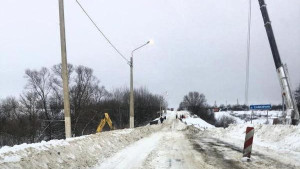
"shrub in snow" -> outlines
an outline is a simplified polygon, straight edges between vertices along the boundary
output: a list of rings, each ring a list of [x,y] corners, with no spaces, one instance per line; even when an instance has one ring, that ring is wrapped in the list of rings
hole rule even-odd
[[[223,116],[217,120],[215,126],[218,127],[223,127],[225,128],[229,126],[229,124],[235,124],[236,122],[236,120],[232,117],[227,116]]]

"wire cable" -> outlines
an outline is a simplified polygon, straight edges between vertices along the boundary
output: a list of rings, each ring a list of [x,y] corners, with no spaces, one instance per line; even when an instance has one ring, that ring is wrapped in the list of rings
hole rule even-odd
[[[248,28],[247,47],[247,51],[246,68],[246,74],[245,91],[245,105],[248,105],[248,98],[249,82],[249,66],[250,56],[251,52],[250,54],[251,44],[251,20],[252,10],[251,6],[252,4],[252,0],[249,0],[249,5],[248,22]]]
[[[85,14],[97,29],[106,40],[111,46],[112,47],[113,47],[116,52],[128,63],[126,64],[130,64],[130,61],[127,59],[126,58],[112,43],[108,38],[100,29],[97,25],[89,15],[87,12],[79,2],[80,1],[76,0],[77,3]]]

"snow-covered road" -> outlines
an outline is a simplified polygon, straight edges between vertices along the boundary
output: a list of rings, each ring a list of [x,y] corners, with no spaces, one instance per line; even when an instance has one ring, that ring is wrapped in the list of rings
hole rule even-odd
[[[102,169],[100,168],[107,169],[116,169],[131,168],[131,169],[135,168],[139,168],[143,163],[147,157],[153,150],[153,149],[157,147],[159,142],[163,136],[163,132],[157,132],[146,138],[140,140],[136,142],[122,150],[112,157],[106,160],[102,163],[97,166],[94,167],[94,169]]]
[[[199,168],[201,165],[201,168],[208,168],[204,161],[200,158],[200,153],[195,150],[193,146],[189,141],[183,131],[180,131],[184,125],[178,121],[173,121],[172,125],[167,125],[160,131],[140,140],[125,148],[111,157],[107,159],[102,163],[94,167],[96,169],[134,169],[141,168],[139,169],[162,168]]]
[[[194,146],[195,149],[201,152],[201,157],[207,164],[212,164],[214,168],[221,168],[228,169],[226,168],[237,169],[280,169],[282,168],[287,169],[291,169],[298,168],[294,164],[287,161],[284,163],[266,153],[260,153],[256,151],[252,151],[251,162],[245,162],[241,159],[242,153],[242,148],[230,143],[222,141],[218,139],[211,137],[205,132],[201,132],[197,134],[190,134],[190,140]]]
[[[198,168],[211,169],[244,169],[272,169],[278,168],[293,169],[300,168],[300,163],[296,160],[300,158],[300,145],[299,141],[300,131],[300,126],[294,126],[264,125],[255,127],[254,143],[251,162],[242,162],[242,151],[245,125],[234,125],[224,129],[211,126],[201,119],[189,119],[183,120],[185,123],[175,118],[176,111],[167,113],[167,120],[162,124],[140,127],[132,129],[118,130],[64,140],[53,140],[49,142],[45,142],[33,144],[25,144],[12,147],[3,147],[0,151],[0,168],[29,168],[33,169],[42,168],[66,168],[121,169],[151,169],[155,168],[168,169],[194,169]],[[194,125],[189,127],[186,123]],[[268,132],[273,130],[276,132]]]
[[[168,168],[175,169],[186,169],[207,168],[213,168],[209,164],[205,163],[201,157],[200,152],[196,151],[191,143],[184,133],[180,131],[174,131],[172,132],[165,132],[164,136],[159,146],[151,152],[141,168],[157,168],[170,169]]]
[[[271,156],[256,151],[253,153],[251,162],[243,162],[242,157],[242,148],[228,142],[222,141],[218,138],[210,137],[214,135],[211,131],[203,130],[199,130],[193,127],[188,127],[180,121],[175,119],[175,116],[170,115],[161,130],[128,146],[114,155],[102,161],[105,161],[97,165],[93,168],[114,169],[121,169],[125,168],[140,169],[150,169],[154,168],[169,169],[194,169],[198,168],[213,169],[225,169],[229,168],[234,169],[262,169],[289,168],[293,169],[299,167],[294,164],[288,163],[284,163]]]

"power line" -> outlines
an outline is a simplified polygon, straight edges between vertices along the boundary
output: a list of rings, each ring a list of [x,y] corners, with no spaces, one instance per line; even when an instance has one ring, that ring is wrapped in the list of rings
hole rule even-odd
[[[85,14],[97,29],[106,40],[114,49],[127,63],[128,64],[130,64],[130,61],[126,59],[126,57],[116,48],[108,38],[100,29],[97,25],[89,15],[83,7],[79,2],[80,1],[76,0],[77,3]]]
[[[245,105],[248,105],[248,98],[249,82],[249,65],[251,44],[251,14],[252,16],[251,0],[249,0],[249,5],[248,22],[248,29],[247,46],[247,51],[246,68],[246,75],[245,92]]]

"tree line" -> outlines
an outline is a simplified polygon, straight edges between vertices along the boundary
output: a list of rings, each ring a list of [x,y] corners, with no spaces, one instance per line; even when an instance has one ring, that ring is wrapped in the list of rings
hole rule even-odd
[[[300,83],[299,85],[296,89],[294,93],[295,98],[298,109],[300,112]]]
[[[0,146],[8,145],[10,146],[22,143],[30,143],[39,142],[43,140],[59,139],[63,139],[65,135],[63,97],[61,70],[61,65],[59,64],[49,68],[43,67],[39,70],[28,69],[24,72],[27,83],[19,97],[8,97],[0,101]],[[111,119],[115,128],[119,129],[129,127],[129,89],[125,87],[116,89],[109,91],[102,85],[97,77],[95,77],[91,68],[80,65],[76,67],[69,63],[68,68],[69,74],[69,86],[72,132],[72,136],[78,136],[95,133],[97,127],[105,112],[109,113]],[[134,90],[135,115],[134,126],[140,126],[148,123],[160,114],[156,113],[160,110],[160,104],[164,105],[168,104],[161,95],[153,94],[144,87],[142,87]]]
[[[211,124],[217,126],[224,126],[219,124],[217,124],[223,121],[229,121],[233,119],[225,119],[218,121],[215,119],[213,110],[211,109],[218,108],[222,111],[222,110],[231,111],[242,111],[249,110],[249,106],[245,105],[246,104],[240,105],[239,104],[233,105],[226,105],[222,104],[219,106],[211,106],[208,104],[204,94],[200,93],[196,91],[192,91],[194,92],[190,92],[184,96],[182,102],[180,102],[178,110],[187,110],[194,114],[198,116],[202,119]],[[300,85],[299,85],[294,92],[295,99],[297,104],[298,110],[300,110]],[[272,109],[270,110],[282,110],[282,104],[278,104],[276,105],[272,105]],[[285,104],[284,107],[285,109]]]

